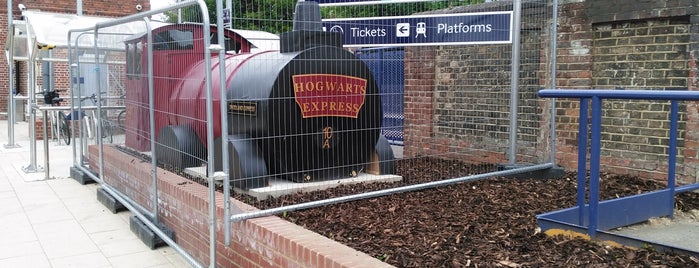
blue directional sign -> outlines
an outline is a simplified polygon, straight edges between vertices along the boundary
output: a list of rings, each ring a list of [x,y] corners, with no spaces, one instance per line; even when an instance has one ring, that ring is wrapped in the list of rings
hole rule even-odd
[[[413,16],[336,19],[323,20],[323,24],[326,31],[343,33],[345,47],[398,46],[452,45],[465,44],[496,44],[512,42],[512,11],[492,12],[448,14]]]

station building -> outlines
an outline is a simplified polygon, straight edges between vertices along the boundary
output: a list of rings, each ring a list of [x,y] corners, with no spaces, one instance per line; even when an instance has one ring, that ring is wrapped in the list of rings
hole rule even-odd
[[[20,6],[24,9],[55,13],[76,14],[80,8],[83,12],[78,15],[108,17],[121,17],[144,11],[150,10],[150,2],[146,0],[100,1],[81,1],[83,5],[79,8],[76,0],[21,0],[19,1],[11,1],[11,12],[13,20],[22,20],[22,13]],[[9,85],[8,66],[6,54],[2,52],[2,64],[0,64],[0,119],[5,120],[7,116],[7,110],[10,88],[19,96],[27,96],[27,62],[14,61],[14,85]],[[52,83],[45,83],[42,78],[41,67],[36,67],[38,88],[45,88],[47,84],[52,84],[55,90],[62,95],[67,95],[69,87],[69,74],[66,62],[56,62],[53,69]],[[6,0],[0,8],[0,41],[0,50],[6,51],[8,31],[8,5]],[[24,110],[21,99],[15,109]],[[24,116],[16,116],[17,121],[23,120]]]

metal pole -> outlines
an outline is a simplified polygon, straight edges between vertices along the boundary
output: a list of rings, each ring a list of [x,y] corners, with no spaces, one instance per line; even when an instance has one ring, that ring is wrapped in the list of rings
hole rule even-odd
[[[153,221],[158,223],[158,187],[157,164],[157,158],[158,156],[155,149],[156,141],[154,100],[155,96],[154,92],[153,55],[153,50],[152,48],[153,40],[150,20],[146,17],[144,17],[147,31],[147,61],[149,104],[149,126],[151,130],[150,133],[150,143],[152,156],[151,159],[151,170],[153,193],[152,200],[153,204]]]
[[[599,210],[599,204],[600,186],[599,182],[600,176],[600,164],[601,142],[601,127],[602,99],[598,96],[593,96],[591,99],[591,109],[590,144],[590,172],[589,179],[590,183],[589,190],[589,211],[588,234],[591,237],[595,237],[598,228]]]
[[[178,23],[182,23],[182,10],[183,9],[179,8],[178,7],[177,14]],[[176,0],[176,4],[178,2],[180,2],[180,0]]]
[[[668,198],[669,203],[668,206],[670,208],[674,208],[674,199],[676,184],[675,178],[676,170],[677,147],[678,127],[678,115],[679,105],[677,100],[673,100],[671,103],[670,120],[668,158],[668,176],[667,178],[670,198]],[[671,209],[672,213],[670,218],[674,218],[674,210]]]
[[[466,182],[470,182],[495,177],[500,177],[523,173],[552,168],[553,164],[547,163],[545,164],[535,165],[512,169],[469,176],[425,183],[381,190],[321,200],[299,204],[279,207],[258,211],[237,214],[232,216],[231,220],[236,222],[248,219],[272,215],[292,211],[317,207],[334,204],[384,196],[392,194],[429,189]]]
[[[587,156],[588,126],[589,98],[580,98],[579,117],[578,142],[578,156],[577,179],[577,194],[578,216],[578,225],[583,226],[584,222],[585,208],[585,200],[586,186]]]
[[[557,84],[557,38],[558,0],[553,0],[552,12],[551,37],[551,88],[556,88]],[[556,133],[555,129],[556,109],[556,100],[554,97],[551,101],[551,108],[550,113],[551,117],[550,122],[550,162],[555,164],[556,160],[556,154],[555,156],[556,148]]]
[[[220,113],[221,123],[220,121],[221,131],[222,168],[223,174],[217,174],[223,177],[224,211],[224,244],[229,247],[230,243],[230,183],[228,173],[230,175],[228,141],[228,129],[226,92],[227,92],[226,84],[225,57],[224,35],[223,18],[223,10],[222,1],[216,1],[217,17],[217,29],[219,49],[218,53],[219,65],[219,73]],[[230,5],[230,0],[228,0],[228,7],[232,15],[232,9]]]
[[[14,94],[14,86],[15,84],[13,72],[17,70],[14,70],[14,33],[12,5],[12,0],[8,0],[7,3],[8,27],[8,35],[11,36],[8,40],[8,48],[6,48],[8,57],[7,61],[8,65],[8,111],[7,115],[8,135],[8,143],[4,145],[4,148],[16,148],[21,147],[15,143],[14,130],[14,124],[16,120],[14,115],[15,111]]]
[[[40,172],[41,168],[37,166],[36,151],[36,97],[35,93],[36,89],[35,74],[35,61],[34,57],[36,56],[35,50],[36,50],[31,42],[31,38],[27,38],[27,43],[29,56],[28,63],[27,87],[28,87],[27,93],[29,98],[29,102],[28,106],[30,110],[29,130],[30,146],[30,165],[22,169],[26,173]],[[31,36],[31,30],[29,26],[27,29],[27,36]]]
[[[74,138],[76,134],[76,130],[74,126],[75,115],[74,111],[76,96],[76,90],[78,86],[79,80],[78,71],[78,66],[75,62],[70,65],[71,88],[70,93],[70,100],[71,105],[70,107],[69,114],[71,117],[70,121],[65,120],[70,125],[67,127],[71,130],[69,139],[72,139],[72,146],[73,163],[76,167],[82,164],[81,159],[83,158],[77,156],[77,150],[78,148],[76,144],[78,142]],[[72,58],[72,49],[69,49],[69,58]]]
[[[518,115],[519,89],[519,80],[520,48],[521,11],[521,0],[515,0],[513,3],[513,25],[512,29],[513,33],[511,67],[511,83],[510,106],[510,123],[509,138],[510,142],[509,151],[509,164],[513,165],[516,163],[517,155],[517,137]]]
[[[77,0],[76,14],[79,16],[82,16],[83,15],[82,0]]]
[[[99,27],[96,27],[93,33],[94,39],[95,40],[94,45],[94,63],[95,81],[97,81],[96,90],[96,107],[97,113],[93,115],[92,120],[95,120],[94,127],[95,125],[95,132],[93,137],[96,139],[98,148],[98,163],[99,175],[102,180],[104,177],[104,156],[103,151],[102,128],[102,107],[102,100],[101,75],[102,69],[100,66],[100,53],[98,45],[99,41]]]
[[[209,246],[210,252],[210,260],[209,267],[216,267],[216,252],[215,248],[216,244],[215,213],[215,179],[214,175],[215,171],[214,164],[214,126],[211,122],[207,125],[207,162],[209,198],[209,216],[210,242]],[[212,71],[211,55],[211,51],[218,48],[211,47],[210,38],[204,38],[204,50],[205,70],[206,104],[206,121],[213,122],[213,101],[212,78],[211,69]],[[199,0],[198,2],[202,14],[203,36],[210,36],[210,29],[209,12],[203,0]]]
[[[47,110],[43,110],[43,135],[44,139],[43,140],[44,156],[45,176],[45,180],[49,179],[50,166],[49,168],[49,145],[47,127],[47,121],[48,115]]]

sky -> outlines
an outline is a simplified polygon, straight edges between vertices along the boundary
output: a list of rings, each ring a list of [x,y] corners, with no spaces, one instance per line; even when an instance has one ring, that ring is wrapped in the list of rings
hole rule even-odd
[[[170,4],[176,3],[175,2],[175,0],[150,0],[151,9],[153,10],[155,9],[164,7]]]

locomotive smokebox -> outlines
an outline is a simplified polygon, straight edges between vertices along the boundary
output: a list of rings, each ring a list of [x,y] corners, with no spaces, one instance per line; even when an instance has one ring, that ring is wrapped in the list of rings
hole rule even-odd
[[[322,180],[357,175],[369,161],[379,138],[382,118],[381,103],[378,88],[368,67],[350,52],[342,48],[342,36],[337,33],[323,32],[317,2],[299,2],[295,13],[294,31],[282,34],[280,38],[281,53],[262,53],[249,58],[234,73],[227,93],[231,139],[248,139],[254,142],[261,155],[252,158],[264,160],[269,175],[285,178],[294,181]]]
[[[247,60],[234,75],[227,93],[228,98],[230,135],[248,135],[259,147],[270,173],[296,181],[304,181],[321,177],[326,179],[354,175],[362,170],[375,148],[380,132],[382,113],[378,89],[369,69],[351,53],[335,46],[319,46],[296,52],[262,54]]]

